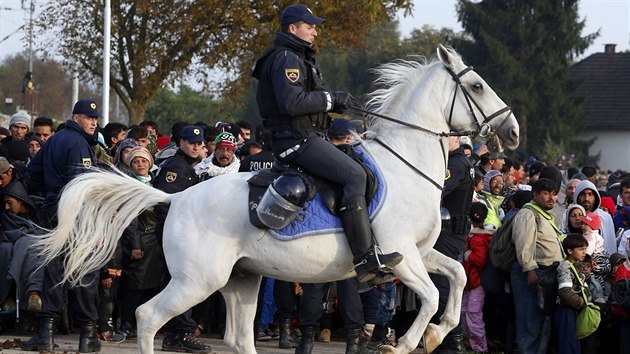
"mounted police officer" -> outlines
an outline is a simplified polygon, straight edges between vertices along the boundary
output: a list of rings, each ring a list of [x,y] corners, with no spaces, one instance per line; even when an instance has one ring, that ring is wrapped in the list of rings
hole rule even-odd
[[[380,264],[390,269],[402,261],[402,255],[396,252],[389,254],[377,254],[375,250],[365,197],[366,175],[362,167],[351,158],[323,139],[323,132],[329,124],[328,112],[343,113],[354,99],[348,92],[325,92],[325,82],[315,63],[313,43],[317,35],[316,26],[322,24],[325,20],[314,15],[304,4],[289,5],[281,14],[281,32],[276,33],[275,43],[257,61],[252,74],[259,82],[257,93],[257,102],[263,121],[263,139],[272,147],[274,154],[281,162],[298,166],[310,174],[324,178],[343,186],[343,195],[339,211],[354,259],[355,270],[360,281],[365,283],[376,276]]]
[[[450,223],[445,223],[434,247],[439,252],[453,259],[457,259],[463,249],[470,228],[469,215],[472,202],[472,198],[475,169],[471,161],[464,153],[464,147],[460,147],[460,138],[456,136],[449,136],[449,151],[447,175],[445,177],[444,188],[442,196],[442,207],[447,209],[450,215]],[[440,346],[433,353],[465,353],[462,326],[458,324],[445,338]],[[449,293],[449,285],[447,277],[430,274],[432,280],[438,289],[439,293],[439,301],[438,310],[431,321],[439,324],[439,319],[444,312]]]
[[[43,226],[50,228],[57,226],[57,206],[59,195],[64,186],[76,176],[89,170],[97,161],[94,150],[98,143],[96,131],[99,114],[96,102],[92,100],[80,100],[74,106],[71,119],[67,120],[64,129],[50,138],[29,164],[27,171],[31,183],[37,183],[45,196],[44,209],[47,218]],[[65,309],[64,297],[65,286],[56,286],[61,282],[63,275],[63,267],[62,260],[58,258],[50,262],[44,269],[44,279],[42,295],[43,309],[37,315],[40,319],[39,332],[27,341],[21,343],[22,350],[54,352],[54,322]],[[90,273],[83,279],[84,286],[73,288],[76,300],[73,304],[74,315],[82,325],[78,352],[100,352],[101,346],[96,334],[96,322],[98,318],[98,270]]]

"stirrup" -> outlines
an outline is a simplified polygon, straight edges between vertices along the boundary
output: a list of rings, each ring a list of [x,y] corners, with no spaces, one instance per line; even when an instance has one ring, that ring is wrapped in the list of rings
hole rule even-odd
[[[384,255],[383,251],[382,250],[379,246],[375,244],[374,247],[374,256],[376,259],[378,266],[378,271],[385,273],[392,273],[394,267],[399,264],[402,260],[402,254],[400,260],[398,260],[392,264],[383,264],[380,259],[379,254]]]

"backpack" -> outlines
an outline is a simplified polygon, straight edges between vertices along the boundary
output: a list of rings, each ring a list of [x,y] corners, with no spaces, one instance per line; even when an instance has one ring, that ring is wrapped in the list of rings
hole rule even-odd
[[[630,312],[630,279],[624,278],[626,279],[621,279],[617,281],[613,284],[612,295],[613,302],[619,305],[624,310],[627,312]]]
[[[518,213],[514,213],[498,228],[489,244],[489,263],[491,263],[494,268],[500,272],[509,273],[513,264],[516,260],[516,250],[512,239],[513,221],[514,217]]]

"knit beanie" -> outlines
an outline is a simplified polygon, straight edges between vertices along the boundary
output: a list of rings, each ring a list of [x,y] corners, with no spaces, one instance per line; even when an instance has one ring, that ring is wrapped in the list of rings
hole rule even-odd
[[[491,191],[490,188],[490,183],[492,179],[493,178],[499,175],[501,175],[501,172],[497,170],[490,170],[485,174],[483,182],[483,190],[487,191]]]
[[[232,133],[228,132],[223,132],[216,136],[214,143],[215,149],[218,149],[220,147],[225,147],[234,150],[236,150],[236,139],[234,135]]]
[[[11,116],[9,123],[9,127],[17,123],[21,123],[26,125],[28,129],[29,130],[30,130],[31,124],[31,117],[28,113],[24,112],[17,112]]]
[[[135,157],[141,157],[149,161],[150,165],[149,166],[149,170],[153,165],[153,158],[149,150],[141,146],[136,146],[128,153],[126,163],[129,166],[131,166],[131,163]]]
[[[608,209],[608,213],[613,217],[616,211],[615,202],[614,202],[612,197],[606,196],[605,197],[601,197],[601,200],[600,207],[605,207]]]

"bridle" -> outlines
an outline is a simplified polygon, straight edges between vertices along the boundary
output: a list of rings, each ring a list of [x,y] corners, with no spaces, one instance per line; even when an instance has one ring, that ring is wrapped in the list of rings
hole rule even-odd
[[[501,127],[507,120],[512,111],[510,106],[506,106],[487,117],[482,108],[462,83],[460,78],[467,73],[473,71],[473,67],[469,66],[457,74],[448,67],[444,66],[445,69],[456,83],[449,115],[448,124],[450,129],[452,126],[452,118],[458,90],[458,86],[466,100],[472,120],[477,129],[472,131],[460,131],[452,130],[448,132],[436,132],[426,128],[388,116],[379,113],[373,112],[358,106],[349,106],[348,108],[367,115],[373,116],[393,122],[420,131],[433,135],[440,138],[454,136],[465,136],[480,137],[486,139],[493,137],[496,133],[490,124],[491,120],[507,112],[506,119],[501,123],[497,129]],[[443,186],[418,169],[381,140],[377,138],[373,139],[408,166],[430,182],[440,190],[443,191]],[[484,118],[483,122],[480,124],[473,108],[473,104]],[[444,146],[441,141],[440,145],[444,156],[446,157],[446,152]]]

